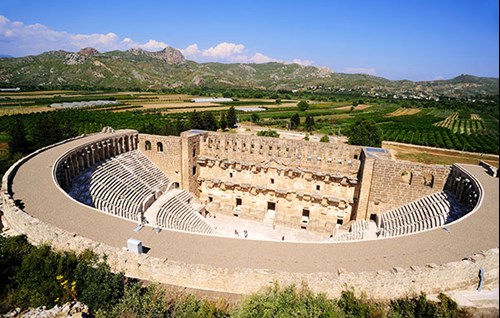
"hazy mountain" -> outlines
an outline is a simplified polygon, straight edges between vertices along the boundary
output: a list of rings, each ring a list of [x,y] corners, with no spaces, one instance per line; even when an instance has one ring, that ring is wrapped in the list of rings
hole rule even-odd
[[[39,55],[16,58],[0,58],[0,86],[6,86],[59,88],[80,86],[94,88],[107,87],[125,89],[154,89],[203,86],[210,87],[227,87],[273,89],[317,89],[337,91],[354,91],[370,95],[386,95],[411,96],[424,98],[439,95],[457,96],[476,95],[498,95],[499,85],[499,78],[486,78],[464,75],[448,80],[414,82],[405,80],[401,81],[393,81],[378,77],[362,74],[349,74],[335,73],[326,68],[279,63],[253,64],[198,63],[186,60],[179,50],[169,47],[157,52],[150,52],[139,49],[101,53],[92,48],[85,48],[78,52],[50,51]]]

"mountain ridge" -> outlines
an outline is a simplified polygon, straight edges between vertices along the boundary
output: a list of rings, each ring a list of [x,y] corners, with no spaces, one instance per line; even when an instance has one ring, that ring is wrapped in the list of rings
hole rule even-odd
[[[303,90],[326,90],[336,92],[355,92],[371,96],[397,95],[418,98],[431,98],[437,96],[460,97],[478,95],[498,95],[499,79],[495,78],[461,74],[451,79],[430,81],[391,80],[381,77],[365,74],[350,74],[334,72],[325,67],[307,66],[292,63],[272,62],[260,64],[252,63],[199,63],[187,60],[179,50],[167,47],[154,53],[136,47],[125,51],[111,51],[102,53],[93,48],[84,48],[77,52],[69,52],[61,50],[51,51],[23,57],[5,57],[0,59],[0,85],[7,86],[54,88],[71,86],[94,87],[103,87],[119,89],[135,88],[142,89],[164,89],[184,87],[195,87]]]

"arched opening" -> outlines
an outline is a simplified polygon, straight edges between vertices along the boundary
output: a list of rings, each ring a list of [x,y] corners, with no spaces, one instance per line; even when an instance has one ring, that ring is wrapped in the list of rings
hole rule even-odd
[[[423,179],[423,185],[428,187],[433,188],[434,178],[435,177],[431,174],[424,174]]]
[[[151,149],[151,142],[149,141],[145,141],[145,149],[146,151],[150,151]]]
[[[157,145],[157,152],[163,152],[163,144],[161,142],[157,142],[156,147]]]
[[[401,182],[405,183],[406,184],[411,184],[412,178],[412,173],[405,170],[401,174]]]

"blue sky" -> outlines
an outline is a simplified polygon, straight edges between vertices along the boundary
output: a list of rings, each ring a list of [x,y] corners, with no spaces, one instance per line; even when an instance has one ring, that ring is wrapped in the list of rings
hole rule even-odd
[[[206,61],[256,63],[275,61],[328,67],[335,72],[352,73],[364,73],[392,79],[428,80],[451,78],[464,73],[480,76],[499,77],[499,28],[498,1],[488,0],[373,0],[287,1],[283,0],[165,1],[88,0],[84,1],[58,0],[0,0],[0,54],[19,56],[41,53],[50,50],[78,51],[82,47],[92,46],[103,52],[118,49],[123,50],[133,47],[156,51],[168,45],[180,49],[188,59],[202,62]]]

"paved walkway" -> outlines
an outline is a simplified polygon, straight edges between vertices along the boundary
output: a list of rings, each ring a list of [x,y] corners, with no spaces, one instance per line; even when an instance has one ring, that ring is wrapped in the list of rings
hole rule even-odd
[[[25,211],[34,217],[63,229],[115,247],[124,247],[129,237],[141,240],[145,246],[150,248],[149,255],[155,257],[193,264],[205,264],[223,268],[244,268],[267,269],[301,273],[324,272],[336,272],[341,268],[354,272],[365,271],[387,270],[397,267],[421,266],[431,263],[441,264],[460,260],[478,252],[499,247],[499,214],[498,209],[499,179],[489,176],[481,166],[464,166],[480,180],[485,189],[485,199],[479,210],[462,221],[448,226],[449,232],[438,229],[404,237],[345,243],[332,243],[284,242],[234,239],[218,236],[211,236],[171,231],[163,231],[157,235],[151,228],[146,227],[138,233],[132,232],[136,225],[132,222],[105,214],[76,202],[58,188],[52,177],[53,163],[65,152],[89,140],[100,138],[96,135],[69,142],[41,153],[21,166],[13,181],[14,199],[22,201],[25,206]]]

